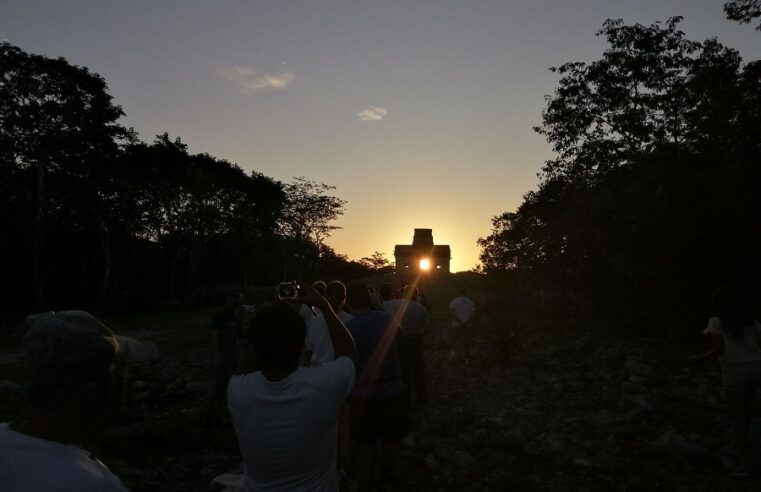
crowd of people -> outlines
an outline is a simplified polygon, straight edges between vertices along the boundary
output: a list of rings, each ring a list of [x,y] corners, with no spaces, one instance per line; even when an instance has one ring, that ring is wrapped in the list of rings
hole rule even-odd
[[[430,328],[430,304],[415,285],[393,287],[387,283],[378,290],[366,284],[317,281],[310,285],[300,283],[295,288],[287,287],[287,296],[277,295],[261,304],[248,330],[227,326],[223,323],[236,308],[241,325],[240,299],[228,299],[212,321],[213,340],[218,340],[223,329],[229,334],[242,333],[237,352],[248,355],[236,358],[230,344],[212,343],[213,350],[227,352],[213,354],[212,361],[238,359],[238,369],[227,387],[227,402],[241,449],[247,490],[337,490],[340,479],[355,479],[360,490],[375,490],[378,464],[385,463],[386,479],[394,488],[403,481],[400,443],[411,430],[409,413],[428,404],[424,357],[424,339]],[[471,300],[471,310],[463,310],[453,301],[452,317],[464,330],[476,310]],[[228,366],[212,365],[212,382],[221,381],[220,376],[229,374]],[[219,407],[221,386],[215,383],[210,394],[211,408]],[[320,442],[317,448],[304,449],[303,442]]]
[[[209,395],[205,415],[206,423],[216,425],[228,411],[240,446],[245,490],[339,490],[342,479],[354,478],[360,490],[375,490],[378,462],[386,464],[386,478],[395,489],[403,480],[399,444],[410,431],[410,410],[423,407],[428,403],[424,367],[424,338],[430,328],[429,304],[415,286],[383,286],[379,292],[365,284],[336,281],[294,284],[290,295],[280,290],[254,307],[245,305],[239,293],[228,293],[211,320]],[[128,364],[144,360],[151,350],[136,340],[117,336],[102,322],[85,311],[61,311],[28,316],[21,328],[28,371],[27,392],[31,406],[24,419],[0,425],[0,491],[125,491],[125,486],[90,452],[118,412],[123,399]]]
[[[399,445],[411,429],[409,413],[425,408],[429,401],[425,372],[425,338],[431,327],[428,301],[413,284],[399,288],[383,285],[377,292],[363,283],[294,283],[291,295],[273,296],[254,309],[244,309],[240,295],[230,293],[212,319],[209,419],[217,418],[227,407],[240,448],[246,491],[338,491],[344,478],[352,477],[361,492],[377,489],[379,462],[384,464],[391,491],[405,488]],[[23,419],[0,425],[0,490],[17,492],[40,491],[125,491],[123,483],[89,452],[119,409],[125,386],[125,368],[133,361],[145,360],[152,351],[137,340],[116,336],[106,325],[85,311],[66,311],[28,316],[22,327],[27,369],[26,390],[31,409]],[[738,292],[726,287],[716,290],[713,301],[714,314],[704,332],[712,336],[712,349],[691,359],[696,362],[719,356],[725,389],[735,422],[736,443],[744,464],[735,474],[747,474],[750,461],[749,429],[751,395],[761,384],[761,327]],[[452,341],[465,365],[471,355],[469,339],[477,309],[463,289],[448,305],[452,323]]]

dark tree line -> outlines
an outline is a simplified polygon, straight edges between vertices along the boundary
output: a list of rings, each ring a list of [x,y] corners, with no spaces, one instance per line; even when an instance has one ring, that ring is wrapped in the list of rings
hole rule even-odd
[[[0,294],[5,305],[18,309],[81,306],[109,303],[118,307],[148,307],[164,301],[177,302],[197,300],[218,285],[272,285],[284,277],[357,276],[367,274],[368,268],[333,251],[324,241],[336,227],[332,222],[343,213],[344,201],[329,194],[334,188],[300,178],[287,185],[207,154],[191,154],[182,140],[159,134],[151,144],[139,141],[132,130],[121,125],[122,109],[113,103],[104,79],[61,58],[54,59],[27,53],[7,42],[0,45],[0,191],[3,197],[0,213],[3,232],[0,236],[0,264],[4,273]]]
[[[761,280],[761,61],[743,63],[738,53],[713,39],[697,42],[686,39],[675,18],[651,25],[625,25],[619,20],[608,20],[597,34],[606,37],[609,46],[600,59],[591,63],[568,63],[553,69],[561,78],[542,115],[542,125],[535,130],[546,136],[558,156],[544,165],[537,190],[527,193],[517,210],[494,217],[492,234],[479,240],[481,259],[487,272],[508,277],[526,302],[556,304],[548,307],[620,317],[638,326],[657,329],[690,325],[691,329],[703,322],[712,287],[727,281],[742,282],[751,292]]]

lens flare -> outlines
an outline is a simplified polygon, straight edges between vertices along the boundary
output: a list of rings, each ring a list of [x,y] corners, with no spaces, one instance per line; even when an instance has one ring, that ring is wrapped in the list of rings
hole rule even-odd
[[[430,260],[428,259],[421,259],[419,263],[419,266],[421,270],[426,271],[430,269],[431,265]]]

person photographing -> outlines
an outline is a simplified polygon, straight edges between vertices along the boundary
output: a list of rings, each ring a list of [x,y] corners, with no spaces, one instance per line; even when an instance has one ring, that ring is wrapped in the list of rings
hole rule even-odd
[[[300,293],[308,305],[318,308],[323,315],[334,351],[334,359],[314,367],[299,367],[306,333],[306,323],[293,306],[281,301],[264,308],[255,315],[249,334],[254,353],[246,368],[232,377],[228,386],[228,404],[243,460],[246,491],[338,491],[339,482],[336,464],[337,414],[354,385],[356,349],[353,339],[327,300],[306,283],[297,282]]]

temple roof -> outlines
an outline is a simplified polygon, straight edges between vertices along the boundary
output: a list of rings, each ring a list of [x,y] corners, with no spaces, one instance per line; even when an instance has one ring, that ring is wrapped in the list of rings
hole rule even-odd
[[[424,247],[412,245],[396,245],[395,247],[394,254],[417,254],[426,253],[436,255],[451,255],[451,249],[449,245],[435,245],[432,247]]]

